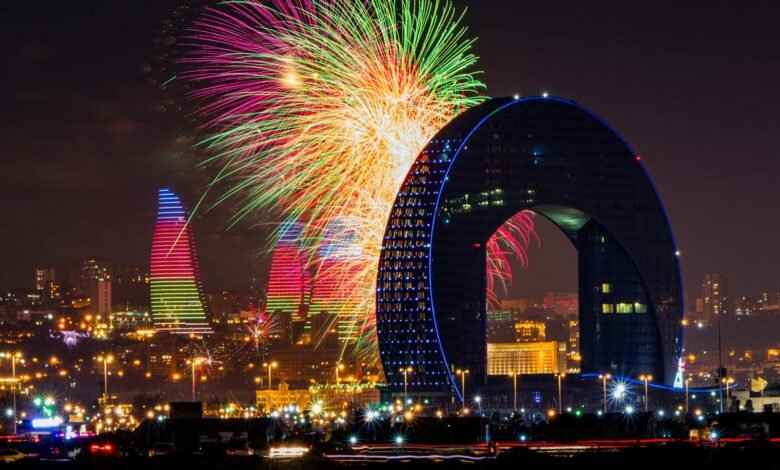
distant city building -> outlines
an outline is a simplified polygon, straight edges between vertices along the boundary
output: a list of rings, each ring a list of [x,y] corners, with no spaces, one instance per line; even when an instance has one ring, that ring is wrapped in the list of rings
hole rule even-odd
[[[235,293],[226,291],[221,291],[217,292],[210,292],[207,297],[208,297],[210,308],[210,312],[214,321],[223,321],[229,318],[238,316],[240,312],[238,301]]]
[[[571,372],[579,372],[580,368],[580,362],[579,343],[580,341],[579,320],[569,320],[568,323],[569,330],[568,351],[568,370]]]
[[[35,270],[35,289],[43,293],[43,300],[46,302],[50,302],[59,298],[59,286],[56,280],[56,272],[54,267],[37,267]]]
[[[510,310],[514,311],[523,312],[528,309],[539,305],[539,303],[536,299],[530,298],[519,298],[517,299],[508,299],[502,300],[501,304],[502,310]]]
[[[337,409],[341,410],[346,409],[360,409],[364,410],[371,406],[377,406],[380,402],[380,390],[372,384],[366,383],[356,384],[322,385],[315,386],[310,389],[312,401],[321,402],[325,408],[330,410]]]
[[[545,374],[567,372],[566,344],[555,341],[543,341],[541,342],[511,343],[487,343],[487,363],[488,375],[508,375],[512,373],[525,374]]]
[[[267,413],[274,411],[287,406],[296,406],[301,410],[305,410],[310,407],[311,395],[308,388],[296,389],[290,389],[289,385],[285,382],[281,382],[276,389],[258,389],[256,392],[256,406],[261,410]]]
[[[504,342],[511,342],[515,341],[515,324],[513,311],[508,310],[502,310],[498,311],[488,311],[487,341],[499,343]]]
[[[380,404],[380,390],[372,384],[320,385],[292,390],[286,382],[281,382],[276,389],[257,389],[256,394],[256,404],[258,408],[266,412],[278,410],[288,406],[296,406],[301,410],[311,410],[314,405],[321,408],[323,412],[330,412],[337,410],[365,409],[370,406]]]
[[[715,273],[705,274],[702,283],[702,318],[704,321],[711,322],[718,318],[719,316],[727,313],[726,308],[727,302],[727,298],[725,280],[722,275]]]
[[[336,369],[340,359],[340,350],[336,344],[323,345],[315,348],[312,344],[296,345],[274,347],[269,355],[269,359],[277,363],[278,367],[273,371],[273,375],[290,383],[301,384],[307,384],[312,380],[320,382],[335,381]],[[261,375],[260,379],[264,382],[267,378]]]
[[[578,300],[578,294],[574,293],[550,292],[546,294],[544,301],[544,305],[547,310],[551,310],[553,313],[567,317],[577,317],[579,313]]]
[[[168,189],[159,189],[158,215],[152,243],[150,277],[151,306],[156,330],[167,331],[178,334],[205,333],[212,333],[207,317],[207,306],[201,282],[193,232],[188,213],[179,198]]]
[[[129,265],[119,265],[113,267],[113,272],[111,276],[112,288],[112,299],[115,311],[125,310],[130,309],[140,311],[149,311],[150,298],[149,293],[149,277],[148,270],[139,266]]]
[[[524,343],[545,341],[546,337],[546,326],[545,322],[541,321],[526,320],[522,321],[516,322],[514,326],[515,332],[515,341]]]
[[[752,314],[760,308],[758,304],[755,299],[745,296],[740,296],[735,299],[734,308],[734,314],[737,316],[748,316]]]
[[[102,280],[92,281],[87,289],[90,300],[90,310],[95,314],[100,316],[106,320],[112,311],[112,284],[110,280]]]
[[[82,286],[86,286],[89,282],[99,280],[110,280],[113,266],[112,262],[104,259],[88,259],[83,261],[81,268],[81,278]]]

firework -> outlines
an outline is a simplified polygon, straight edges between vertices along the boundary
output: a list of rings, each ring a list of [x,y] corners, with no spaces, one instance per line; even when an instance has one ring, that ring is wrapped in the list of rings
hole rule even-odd
[[[192,29],[189,78],[198,83],[195,95],[210,120],[211,137],[204,142],[221,168],[213,183],[227,182],[230,188],[217,200],[239,199],[236,221],[252,214],[272,215],[282,221],[276,239],[290,245],[285,228],[295,223],[299,248],[313,276],[312,306],[338,317],[338,330],[344,344],[370,356],[375,347],[373,319],[376,273],[384,227],[398,189],[420,150],[436,132],[460,112],[484,100],[479,94],[483,86],[472,71],[477,59],[459,16],[447,0],[272,0],[268,2],[253,1],[230,2],[208,12]],[[509,239],[533,226],[529,217],[524,218],[521,232],[507,230],[492,247],[523,249],[526,238],[516,243]],[[505,272],[506,253],[494,272]]]
[[[528,264],[527,248],[533,239],[539,245],[539,238],[534,230],[533,211],[523,211],[514,215],[501,226],[488,241],[486,248],[487,252],[487,297],[489,309],[500,309],[499,289],[506,293],[508,284],[512,283],[512,272],[510,262],[513,257],[524,267]]]

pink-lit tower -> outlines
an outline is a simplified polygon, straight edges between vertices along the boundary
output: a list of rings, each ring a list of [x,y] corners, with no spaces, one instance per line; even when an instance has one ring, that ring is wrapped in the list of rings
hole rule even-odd
[[[308,305],[311,295],[311,277],[306,262],[300,248],[300,224],[295,222],[287,222],[281,228],[279,238],[274,248],[269,278],[266,301],[266,313],[271,314],[290,314],[293,321],[302,321],[306,319]]]
[[[207,334],[212,332],[207,317],[207,305],[200,278],[193,231],[188,221],[189,215],[178,197],[172,191],[163,188],[159,190],[157,221],[155,227],[152,245],[150,275],[151,307],[156,331],[166,331],[177,334]]]

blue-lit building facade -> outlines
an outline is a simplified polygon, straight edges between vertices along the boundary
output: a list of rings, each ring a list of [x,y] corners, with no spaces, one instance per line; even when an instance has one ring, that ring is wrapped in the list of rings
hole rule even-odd
[[[417,158],[398,194],[384,235],[377,285],[377,327],[379,348],[389,388],[402,392],[405,383],[401,368],[411,368],[406,383],[410,394],[434,396],[461,396],[457,369],[469,370],[468,385],[478,389],[489,381],[486,372],[486,243],[493,233],[517,211],[531,210],[555,223],[577,249],[580,304],[581,369],[583,373],[610,373],[617,376],[654,375],[656,382],[673,383],[682,346],[682,293],[676,248],[664,210],[638,156],[606,123],[578,104],[555,98],[493,99],[457,117],[434,137]]]

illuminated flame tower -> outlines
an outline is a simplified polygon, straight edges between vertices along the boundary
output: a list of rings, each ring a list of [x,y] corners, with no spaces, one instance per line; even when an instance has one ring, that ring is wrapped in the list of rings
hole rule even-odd
[[[279,239],[274,248],[269,278],[266,307],[267,314],[290,314],[293,321],[302,321],[306,319],[307,310],[311,295],[311,277],[306,265],[306,261],[301,251],[299,238],[301,225],[295,222],[287,222],[281,227]]]
[[[200,334],[212,332],[207,319],[205,298],[201,282],[192,228],[188,222],[188,214],[178,197],[168,189],[159,189],[158,213],[152,245],[150,276],[151,306],[156,331],[167,331],[177,334]]]

